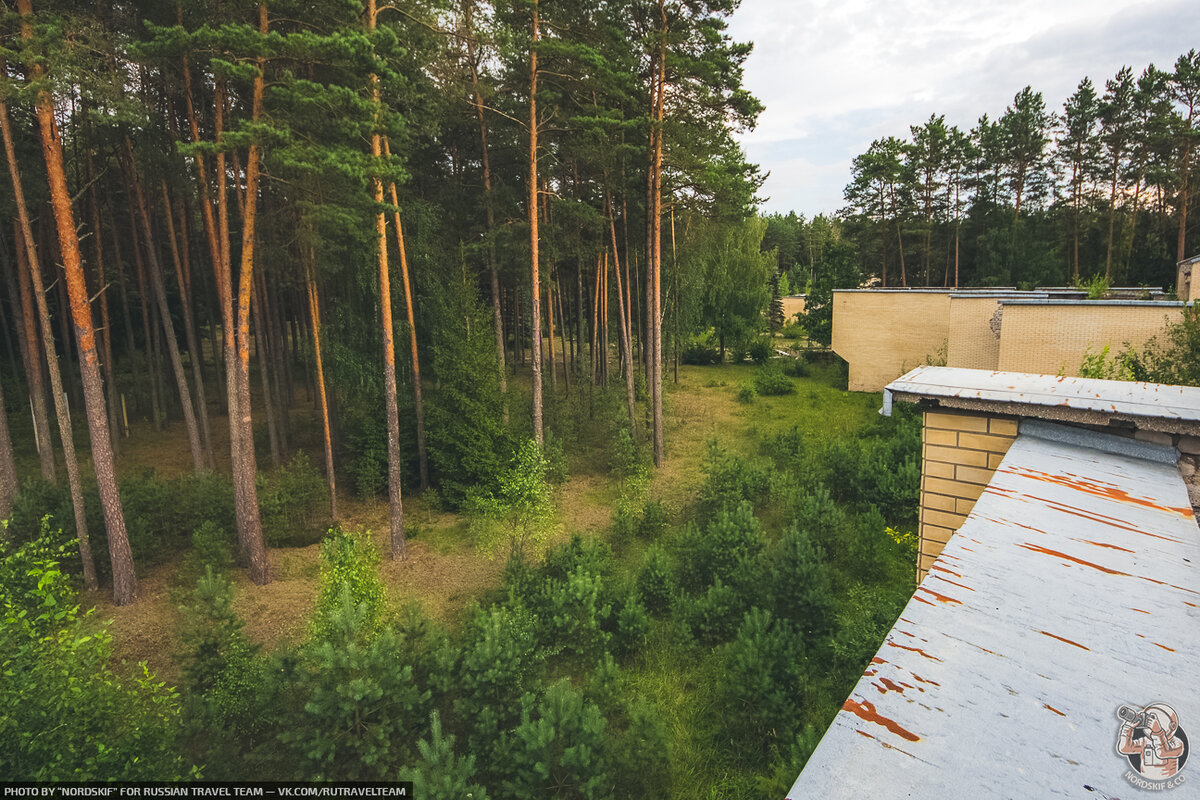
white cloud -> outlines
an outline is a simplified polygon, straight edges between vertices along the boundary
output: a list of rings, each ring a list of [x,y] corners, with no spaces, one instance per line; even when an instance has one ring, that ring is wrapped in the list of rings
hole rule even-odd
[[[754,42],[755,48],[746,65],[745,85],[767,105],[756,130],[741,137],[749,155],[773,174],[762,191],[771,197],[768,210],[827,213],[838,209],[852,158],[878,136],[907,134],[909,124],[918,124],[933,114],[946,114],[948,122],[969,128],[982,113],[997,117],[1018,90],[1028,84],[1045,94],[1047,105],[1056,111],[1085,74],[1100,86],[1125,63],[1139,70],[1151,61],[1168,68],[1179,54],[1200,44],[1194,34],[1200,27],[1200,4],[1192,0],[1015,0],[989,4],[959,0],[817,0],[805,4],[786,0],[745,0],[730,22],[733,37]]]

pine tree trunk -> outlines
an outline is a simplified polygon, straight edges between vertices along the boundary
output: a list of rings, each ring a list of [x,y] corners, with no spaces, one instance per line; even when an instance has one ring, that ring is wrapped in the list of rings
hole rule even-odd
[[[473,98],[480,129],[481,151],[488,243],[488,251],[493,313],[493,319],[498,361],[501,394],[507,394],[507,383],[505,371],[505,343],[503,329],[496,249],[494,239],[495,214],[492,194],[490,160],[487,136],[487,128],[479,82],[479,76],[474,47],[474,35],[471,20],[472,0],[464,0],[463,5],[468,60],[471,67]],[[507,419],[507,404],[504,412]]]
[[[661,466],[664,460],[662,385],[662,326],[661,297],[661,217],[662,195],[663,131],[665,101],[665,66],[667,23],[665,0],[659,0],[660,31],[659,72],[657,103],[655,113],[657,130],[654,142],[654,200],[652,221],[653,239],[653,265],[647,264],[647,272],[652,275],[653,289],[649,299],[652,309],[652,326],[651,337],[653,369],[650,395],[653,403],[653,450],[655,466]]]
[[[324,379],[320,335],[320,313],[317,288],[311,265],[312,255],[310,250],[306,272],[308,301],[312,330],[317,389],[320,406],[323,429],[326,470],[330,496],[331,518],[335,523],[338,519],[336,486],[330,420]]]
[[[193,315],[193,306],[188,277],[185,273],[182,253],[187,253],[187,241],[183,238],[182,245],[177,244],[175,224],[172,215],[172,205],[166,182],[162,181],[161,187],[168,237],[178,285],[184,320],[185,335],[189,351],[195,402],[193,407],[199,428],[200,440],[205,466],[211,469],[213,462],[211,432],[208,419],[206,397],[202,369],[202,357]]]
[[[381,309],[381,330],[384,358],[384,383],[388,438],[390,553],[393,560],[406,558],[406,547],[403,514],[401,480],[401,455],[399,447],[399,423],[397,401],[394,339],[385,216],[383,181],[376,176],[373,180],[376,209],[376,227]],[[381,138],[378,128],[381,101],[378,76],[371,73],[370,82],[373,101],[376,107],[376,127],[371,140],[372,156],[379,161],[383,160]],[[367,0],[369,31],[375,31],[377,22],[376,0]]]
[[[624,312],[626,306],[621,277],[621,271],[617,253],[617,243],[612,204],[609,202],[609,210],[610,232],[615,271],[617,276],[617,282],[618,302],[623,312],[619,314],[622,343],[622,354],[625,360],[623,365],[625,373],[627,407],[630,424],[630,434],[636,442],[638,437],[636,421],[634,376],[635,368],[632,356],[630,326]],[[628,289],[631,294],[634,289],[626,283]]]
[[[128,184],[133,187],[137,215],[140,219],[149,263],[148,268],[151,287],[158,305],[158,313],[181,404],[181,410],[185,421],[195,472],[200,473],[204,471],[206,463],[202,442],[186,374],[183,367],[162,277],[162,268],[159,262],[157,249],[154,245],[147,203],[133,159],[132,144],[127,136],[124,140],[124,158]]]
[[[116,220],[113,210],[114,206],[110,189],[106,184],[105,191],[113,251],[117,272],[117,281],[121,299],[122,317],[126,343],[125,356],[129,365],[133,388],[142,384],[129,299],[122,252],[120,246],[120,236],[117,231]],[[125,436],[128,436],[128,426],[123,414],[122,426]]]
[[[239,433],[242,461],[238,466],[239,476],[243,484],[244,517],[248,523],[247,556],[251,580],[260,585],[268,583],[270,579],[263,534],[257,500],[256,472],[249,384],[250,320],[254,273],[254,250],[260,161],[258,141],[252,141],[248,149],[238,296],[237,311],[237,374],[238,409],[240,421]],[[252,91],[252,122],[257,123],[262,113],[264,84],[265,58],[256,58],[257,68]],[[266,3],[260,0],[258,7],[259,32],[264,38],[268,32],[268,20]]]
[[[558,304],[560,323],[560,334],[563,362],[563,370],[564,390],[569,396],[570,388],[570,370],[567,353],[568,338],[569,338],[567,321],[564,315],[560,274],[556,273],[555,277],[556,285],[555,297]]]
[[[552,390],[557,391],[557,380],[555,364],[554,307],[555,302],[554,291],[554,274],[552,269],[547,284],[547,300],[546,304],[547,314],[548,346],[549,344],[548,357],[549,368]]]
[[[115,459],[120,457],[120,428],[118,413],[118,393],[114,375],[114,360],[111,339],[111,324],[108,300],[108,286],[106,282],[103,254],[103,243],[99,209],[95,186],[96,180],[92,156],[90,149],[86,156],[86,166],[89,189],[89,202],[90,218],[94,243],[98,284],[97,291],[100,300],[102,361],[107,397],[111,443]]]
[[[400,214],[397,210],[393,215],[393,221],[400,260],[402,284],[405,301],[410,343],[410,352],[414,397],[414,404],[420,487],[422,491],[428,488],[429,482],[420,368],[413,296]],[[394,182],[389,182],[392,205],[399,209],[397,190]],[[390,146],[386,137],[383,138],[384,155],[390,158]]]
[[[44,89],[37,93],[35,103],[56,226],[58,230],[65,278],[70,298],[71,312],[76,328],[85,404],[92,447],[92,455],[102,507],[104,511],[114,586],[114,602],[120,606],[131,602],[136,595],[137,583],[117,487],[90,306],[83,274],[77,231],[63,167],[63,154],[54,116],[53,101]],[[48,311],[21,185],[6,104],[0,103],[0,115],[8,160],[39,311],[56,402],[61,404],[62,389],[53,348]],[[66,409],[60,406],[60,428],[72,491],[85,583],[91,589],[98,585],[86,525],[80,478]],[[31,0],[18,0],[22,39],[27,41],[33,37]],[[30,76],[39,81],[43,76],[41,65],[33,64]]]
[[[1193,137],[1189,135],[1186,141],[1180,181],[1177,246],[1177,263],[1187,258],[1186,245],[1186,236],[1189,200],[1191,155]],[[1186,130],[1190,133],[1193,129],[1193,114],[1190,108],[1186,123]]]
[[[141,311],[148,379],[151,398],[153,426],[156,431],[162,428],[165,417],[160,400],[158,374],[159,363],[156,352],[152,326],[153,320],[146,287],[145,267],[142,254],[142,249],[139,245],[140,238],[137,229],[137,212],[130,208],[130,241],[133,251]],[[132,188],[127,187],[131,205],[134,201]]]
[[[17,475],[8,425],[6,408],[2,388],[0,384],[0,519],[8,519],[18,490]]]
[[[35,316],[33,293],[30,282],[30,269],[26,260],[26,241],[20,221],[14,220],[17,268],[22,310],[24,337],[26,350],[24,354],[28,389],[30,393],[35,436],[43,479],[54,483],[56,476],[45,389],[40,335]]]
[[[538,212],[538,159],[537,148],[538,126],[536,98],[538,73],[537,63],[538,57],[537,45],[539,38],[538,0],[533,0],[530,54],[529,139],[529,174],[528,178],[530,234],[531,240],[531,288],[532,396],[533,432],[537,443],[540,447],[544,442],[542,398],[542,345],[541,341]]]

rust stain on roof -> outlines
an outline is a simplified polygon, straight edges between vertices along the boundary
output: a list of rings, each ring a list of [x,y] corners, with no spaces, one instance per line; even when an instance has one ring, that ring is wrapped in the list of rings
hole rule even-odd
[[[889,646],[916,653],[926,658],[936,662],[941,662],[942,659],[932,655],[919,648],[901,645],[893,641],[888,641],[885,643]]]
[[[1066,717],[1066,714],[1050,705],[1044,703],[1043,707],[1062,717]]]
[[[941,603],[952,603],[960,605],[963,603],[959,600],[936,592],[924,586],[920,586],[916,591],[924,592],[932,596]]]
[[[1161,505],[1147,498],[1134,496],[1127,491],[1107,482],[1086,480],[1069,474],[1058,475],[1017,465],[1009,465],[1004,468],[1006,472],[1064,486],[1071,489],[1120,502],[1180,515],[1186,517],[1191,517],[1194,513],[1191,506],[1178,507]]]
[[[1054,550],[1040,546],[1028,543],[1024,543],[1017,546],[1032,551],[1048,555],[1095,569],[1107,574],[1125,576],[1130,575],[1124,572],[1106,567]]]
[[[867,701],[858,701],[848,698],[842,709],[854,714],[865,721],[880,725],[896,735],[910,742],[920,741],[920,737],[904,728],[894,721],[879,714],[873,704]]]
[[[1090,648],[1064,637],[1053,634],[1043,630],[1038,632],[1049,637],[1063,642],[1084,650],[1089,652]]]

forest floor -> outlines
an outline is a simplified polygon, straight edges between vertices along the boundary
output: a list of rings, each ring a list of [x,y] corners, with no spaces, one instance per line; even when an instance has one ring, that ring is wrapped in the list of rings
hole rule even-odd
[[[710,367],[680,366],[678,384],[666,376],[664,402],[666,456],[664,465],[653,473],[646,496],[662,502],[675,522],[688,512],[703,479],[702,467],[709,442],[715,440],[730,453],[753,456],[766,438],[795,427],[808,438],[839,435],[867,424],[878,411],[877,396],[847,393],[837,387],[837,368],[815,367],[811,377],[796,380],[797,393],[779,397],[759,397],[749,404],[737,401],[739,388],[752,380],[755,367],[726,365]],[[469,535],[466,517],[434,509],[411,492],[403,498],[408,539],[407,558],[397,562],[384,558],[380,570],[391,603],[398,608],[414,602],[434,618],[454,625],[476,599],[499,584],[505,557],[481,553]],[[85,594],[83,604],[95,606],[99,619],[110,619],[117,659],[146,663],[163,681],[176,681],[183,589],[177,578],[181,557],[142,573],[138,602],[126,607],[115,607],[104,592]],[[303,547],[269,549],[271,583],[255,587],[241,570],[235,570],[236,606],[250,638],[268,649],[304,639],[317,596],[319,544]],[[554,543],[575,533],[603,537],[610,527],[621,483],[593,459],[571,458],[572,473],[557,491]],[[122,472],[152,467],[168,478],[192,469],[182,423],[173,422],[166,431],[156,431],[148,424],[135,424],[121,459]],[[369,529],[381,553],[387,554],[388,507],[385,498],[363,500],[338,487],[342,525]],[[322,463],[312,408],[299,397],[293,410],[298,446],[317,464]],[[216,452],[229,459],[224,419],[213,416]],[[640,558],[642,548],[636,547],[621,558]]]

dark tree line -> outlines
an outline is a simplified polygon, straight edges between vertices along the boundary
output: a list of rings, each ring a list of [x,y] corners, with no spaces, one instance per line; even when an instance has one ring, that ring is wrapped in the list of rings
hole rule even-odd
[[[1197,143],[1200,139],[1200,54],[1193,50],[1179,57],[1170,71],[1151,65],[1138,73],[1126,66],[1100,87],[1085,77],[1060,112],[1047,108],[1041,94],[1026,86],[994,121],[985,114],[967,131],[938,115],[910,128],[909,138],[880,138],[854,160],[852,179],[845,189],[844,234],[857,248],[863,273],[876,276],[881,286],[1054,285],[1099,276],[1113,285],[1173,285],[1175,264],[1200,248],[1196,226]]]
[[[286,461],[297,437],[290,409],[305,401],[319,417],[334,519],[337,477],[367,492],[386,488],[391,504],[392,556],[405,552],[401,486],[438,487],[452,505],[465,474],[484,484],[496,476],[474,471],[475,463],[506,463],[524,436],[543,441],[543,373],[551,398],[610,381],[610,342],[627,392],[631,435],[663,460],[662,376],[680,339],[703,323],[693,309],[703,281],[676,254],[676,218],[685,249],[689,231],[745,227],[760,179],[731,136],[736,128],[752,125],[761,107],[741,86],[741,66],[750,49],[724,32],[737,0],[614,0],[610,2],[404,3],[379,7],[373,0],[207,0],[84,4],[24,0],[4,5],[0,97],[11,192],[0,196],[0,260],[6,288],[0,325],[7,361],[0,369],[11,414],[30,406],[43,478],[55,480],[62,451],[76,508],[84,505],[71,419],[87,422],[91,468],[99,484],[118,604],[137,594],[116,480],[127,417],[161,427],[183,421],[195,470],[229,470],[235,490],[239,561],[258,583],[269,580],[256,488],[258,438],[275,466]],[[6,514],[18,483],[7,424],[0,426],[0,517]],[[83,512],[75,525],[86,574],[93,573]],[[639,372],[645,377],[646,409],[639,415],[634,385]]]

